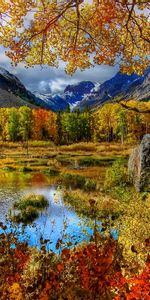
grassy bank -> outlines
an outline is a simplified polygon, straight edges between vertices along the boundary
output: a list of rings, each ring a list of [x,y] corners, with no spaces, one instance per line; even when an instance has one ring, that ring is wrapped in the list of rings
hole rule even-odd
[[[83,143],[75,144],[67,146],[57,146],[50,142],[34,141],[29,143],[29,150],[27,156],[27,150],[23,148],[23,144],[19,143],[15,143],[3,142],[0,143],[0,171],[4,171],[9,172],[14,171],[22,173],[29,172],[41,172],[49,176],[58,176],[60,173],[67,174],[83,176],[97,181],[97,183],[102,184],[104,180],[106,168],[111,165],[114,161],[120,157],[127,159],[133,145],[122,145],[115,143],[110,144],[108,143]]]

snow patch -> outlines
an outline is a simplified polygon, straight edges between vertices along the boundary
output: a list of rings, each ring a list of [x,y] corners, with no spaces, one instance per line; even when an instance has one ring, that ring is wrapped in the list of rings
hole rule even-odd
[[[94,87],[91,91],[91,93],[96,92],[98,92],[100,88],[100,83],[98,82],[96,82]]]

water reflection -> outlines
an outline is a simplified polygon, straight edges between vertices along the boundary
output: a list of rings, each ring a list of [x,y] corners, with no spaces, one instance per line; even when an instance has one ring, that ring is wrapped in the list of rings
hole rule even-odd
[[[30,246],[35,246],[40,247],[40,242],[41,238],[44,239],[49,240],[49,249],[55,250],[58,239],[63,240],[64,243],[69,243],[75,244],[88,239],[88,236],[83,232],[83,228],[87,230],[88,234],[92,235],[92,229],[86,225],[87,220],[85,218],[81,218],[76,214],[74,210],[66,206],[63,201],[63,196],[62,190],[55,185],[50,185],[48,178],[41,174],[27,174],[20,177],[19,174],[7,173],[3,174],[2,175],[0,183],[0,221],[6,222],[6,217],[11,209],[13,208],[13,203],[24,196],[24,195],[33,194],[31,193],[44,195],[48,199],[49,203],[49,207],[45,210],[41,212],[39,216],[33,223],[33,225],[29,225],[24,227],[24,229],[22,225],[17,225],[17,233],[19,233],[19,240],[23,241],[27,240]],[[12,230],[12,226],[9,230]]]
[[[49,203],[48,208],[41,212],[38,218],[34,221],[32,225],[22,226],[23,225],[12,226],[10,223],[8,231],[18,232],[17,233],[19,236],[19,241],[27,241],[30,246],[35,246],[39,248],[41,245],[41,239],[48,240],[50,241],[47,244],[48,249],[52,249],[54,251],[59,251],[56,246],[58,240],[60,240],[66,245],[74,245],[81,242],[89,239],[93,232],[92,221],[84,217],[78,216],[75,211],[71,208],[65,205],[63,199],[63,193],[61,188],[54,184],[54,179],[51,179],[42,174],[34,173],[30,174],[4,173],[0,173],[0,222],[6,222],[6,218],[9,212],[13,207],[14,202],[19,199],[21,199],[24,195],[33,194],[39,194],[43,195],[48,199]],[[116,234],[114,231],[114,235]]]

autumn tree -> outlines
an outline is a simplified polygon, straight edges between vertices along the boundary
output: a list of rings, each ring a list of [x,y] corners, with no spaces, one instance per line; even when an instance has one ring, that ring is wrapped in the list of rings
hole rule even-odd
[[[93,116],[92,135],[92,139],[95,141],[102,141],[121,140],[122,145],[124,141],[140,141],[143,135],[150,132],[150,119],[147,113],[143,114],[133,110],[128,110],[124,108],[118,103],[107,103],[100,108],[95,112],[93,112]],[[129,106],[134,108],[135,107],[145,111],[149,109],[149,103],[138,103],[138,101],[130,101]]]
[[[0,111],[0,135],[3,141],[6,140],[7,133],[7,129],[6,127],[8,119],[8,109],[4,108],[1,108]]]
[[[55,143],[58,145],[60,145],[62,141],[62,125],[61,121],[62,115],[61,117],[61,112],[58,112],[57,115],[56,124],[56,128],[57,132],[55,138]]]
[[[33,139],[38,140],[50,139],[53,140],[55,139],[56,131],[56,114],[50,111],[49,111],[42,109],[33,109],[32,112],[32,134],[31,134]]]
[[[31,0],[14,0],[16,1],[1,0],[0,5],[0,42],[4,47],[8,48],[7,53],[14,63],[23,62],[28,66],[32,66],[38,64],[44,64],[52,66],[58,66],[61,59],[66,63],[66,71],[71,74],[78,68],[82,70],[96,64],[101,64],[114,65],[116,61],[120,63],[120,69],[124,72],[129,73],[136,72],[140,75],[149,64],[149,49],[150,35],[148,14],[150,6],[149,1],[140,0],[93,0],[89,1],[83,0],[67,0],[63,1]]]
[[[102,108],[95,113],[95,127],[94,132],[95,130],[95,134],[99,139],[101,135],[102,136],[104,137],[106,141],[112,141],[114,138],[114,131],[116,130],[117,126],[117,112],[119,108],[117,104],[107,104],[103,106],[102,107]]]
[[[28,107],[24,106],[24,107],[19,108],[19,133],[22,140],[22,141],[26,143],[27,155],[28,153],[28,141],[30,136],[31,128],[31,109]]]
[[[51,140],[58,144],[65,144],[89,141],[111,141],[113,140],[122,142],[127,141],[131,142],[140,140],[145,133],[150,133],[150,119],[148,114],[142,114],[131,110],[127,110],[121,107],[119,104],[107,103],[97,110],[93,112],[88,109],[82,112],[78,110],[71,112],[62,112],[57,114],[53,112],[42,109],[31,109],[27,107],[22,107],[18,109],[12,108],[0,108],[0,138],[3,140],[17,141],[15,140],[23,141],[28,149],[28,139],[37,140]],[[130,101],[130,106],[139,107],[143,109],[149,108],[150,103],[140,103],[140,106],[137,101]]]
[[[125,109],[121,109],[118,114],[118,126],[119,134],[121,138],[121,142],[122,144],[124,143],[124,139],[127,134],[127,111]]]
[[[18,130],[19,121],[18,116],[18,112],[16,108],[13,108],[9,109],[9,111],[8,118],[6,126],[7,135],[7,139],[10,141],[15,142],[18,138],[19,131]]]
[[[128,126],[128,136],[129,134],[132,138],[137,140],[140,141],[143,135],[150,132],[150,121],[149,114],[145,113],[146,114],[142,114],[137,111],[132,110],[132,107],[139,109],[141,111],[149,111],[150,106],[150,102],[140,102],[132,100],[133,101],[129,101],[129,108],[130,106],[131,110],[128,110],[127,118]]]
[[[61,114],[61,132],[62,134],[61,138],[61,142],[66,143],[74,143],[82,141],[90,141],[91,139],[91,116],[90,111],[80,112],[77,108],[75,111],[71,112],[68,111]]]

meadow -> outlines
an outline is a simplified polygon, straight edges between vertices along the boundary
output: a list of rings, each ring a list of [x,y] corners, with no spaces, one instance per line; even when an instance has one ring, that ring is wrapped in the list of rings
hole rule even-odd
[[[2,63],[0,70],[0,281],[0,300],[150,300],[150,197],[145,170],[149,172],[149,135],[144,141],[142,151],[134,151],[138,155],[132,159],[134,170],[132,180],[129,175],[128,158],[133,148],[141,143],[144,136],[150,133],[149,61],[149,1],[123,0],[110,1],[102,0],[93,1],[81,0],[48,1],[0,0],[0,56]],[[136,180],[140,186],[134,187]],[[139,172],[142,178],[139,184]],[[8,72],[5,67],[14,74]],[[42,70],[45,65],[46,71]]]
[[[5,206],[1,201],[2,211],[8,212],[8,216],[1,225],[0,234],[1,232],[0,249],[1,256],[0,263],[0,299],[116,299],[142,299],[149,298],[149,238],[150,198],[147,192],[137,193],[128,180],[127,168],[128,158],[135,143],[129,143],[121,144],[116,142],[106,143],[83,142],[69,145],[56,146],[53,142],[45,141],[28,141],[28,149],[20,142],[1,142],[0,147],[0,190],[3,195],[2,199],[9,200]],[[45,209],[40,201],[44,201],[50,206]],[[31,193],[25,198],[24,194],[26,190]],[[18,215],[14,217],[14,212],[17,208]],[[56,234],[60,230],[61,235]],[[39,195],[43,194],[44,199]],[[11,206],[11,211],[7,208]]]

